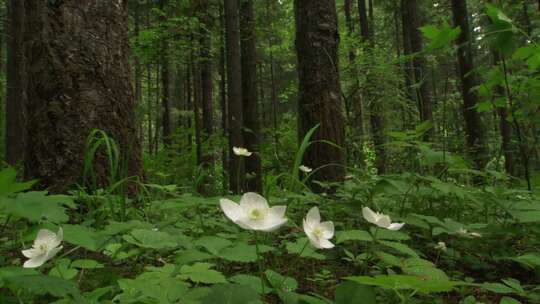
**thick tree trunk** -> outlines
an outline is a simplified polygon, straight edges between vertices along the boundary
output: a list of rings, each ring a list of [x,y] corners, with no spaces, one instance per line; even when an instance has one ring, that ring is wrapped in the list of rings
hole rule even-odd
[[[465,0],[451,0],[454,24],[461,28],[461,32],[456,41],[458,47],[457,56],[459,75],[461,82],[461,87],[463,102],[463,111],[465,122],[465,127],[467,147],[468,153],[474,162],[477,169],[483,169],[486,163],[488,155],[484,140],[485,139],[481,117],[475,108],[478,98],[473,89],[476,84],[474,72],[470,33],[467,9],[467,4]]]
[[[28,71],[27,87],[28,101],[26,108],[28,113],[27,135],[30,145],[26,145],[25,162],[25,178],[37,178],[53,192],[60,192],[80,181],[85,151],[85,141],[91,130],[96,128],[103,130],[116,140],[123,156],[127,174],[131,176],[142,176],[142,169],[140,144],[138,140],[134,109],[134,101],[129,60],[127,1],[108,2],[85,0],[59,1],[25,1],[25,54]],[[100,185],[105,185],[108,172],[108,161],[103,152],[96,157],[95,171]]]
[[[6,124],[6,136],[5,140],[6,148],[6,160],[8,164],[14,165],[23,160],[24,156],[25,130],[24,116],[24,111],[26,97],[24,80],[25,76],[25,69],[23,47],[22,49],[25,14],[24,6],[25,0],[7,0],[8,12],[8,26],[7,57]]]
[[[304,164],[313,168],[322,168],[314,174],[314,180],[325,181],[341,181],[344,177],[345,171],[343,166],[345,161],[343,150],[320,141],[329,141],[341,147],[344,147],[344,120],[342,116],[341,95],[339,76],[338,50],[339,40],[336,5],[334,0],[295,0],[296,38],[296,46],[298,61],[299,87],[298,117],[299,125],[299,140],[301,141],[309,130],[319,124],[319,127],[310,141],[319,141],[311,145],[307,150],[304,156]]]
[[[423,49],[423,42],[420,30],[421,25],[419,13],[419,6],[417,0],[406,0],[406,14],[403,14],[406,18],[407,31],[410,41],[411,52],[415,54],[412,62],[417,98],[421,122],[429,122],[433,123],[433,109],[431,93],[427,79],[427,63],[422,53]],[[427,133],[423,140],[430,141],[433,139],[433,131]]]
[[[243,113],[245,130],[244,135],[245,145],[248,150],[254,152],[250,157],[246,158],[245,163],[245,168],[246,172],[249,176],[246,186],[248,191],[262,193],[262,173],[260,153],[259,149],[260,135],[260,128],[257,83],[257,65],[255,20],[253,8],[253,0],[244,0],[241,5],[241,14],[240,18],[241,38],[242,74],[242,85]]]
[[[228,108],[229,134],[229,151],[234,147],[244,147],[243,128],[242,86],[241,67],[241,60],[238,5],[236,0],[225,0],[226,41],[227,57]],[[234,193],[240,193],[244,191],[245,169],[243,156],[239,156],[229,152],[229,188]]]
[[[408,20],[406,2],[408,0],[402,0],[401,3],[402,30],[403,40],[403,52],[404,56],[408,57],[412,54],[412,50],[410,34],[411,33],[410,24]],[[414,77],[413,70],[413,66],[411,60],[406,60],[404,63],[404,77],[407,97],[412,101],[416,100],[416,97],[413,93],[413,89],[412,85]]]

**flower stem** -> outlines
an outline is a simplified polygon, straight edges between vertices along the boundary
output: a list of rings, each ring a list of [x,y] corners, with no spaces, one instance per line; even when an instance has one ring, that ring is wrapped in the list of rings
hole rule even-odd
[[[257,232],[253,232],[255,243],[257,259],[259,270],[261,285],[262,297],[264,298],[265,293],[264,278],[264,261],[261,257],[261,253],[259,247],[259,240],[257,236]]]
[[[307,239],[303,247],[300,252],[299,251],[298,257],[296,262],[301,258],[302,254],[307,247],[309,243],[309,239]],[[286,279],[286,278],[290,276],[290,274],[292,267],[290,267],[287,272],[287,275],[283,277],[282,281],[280,282],[279,286],[281,289],[283,285]],[[294,265],[299,264],[297,263],[291,264]]]

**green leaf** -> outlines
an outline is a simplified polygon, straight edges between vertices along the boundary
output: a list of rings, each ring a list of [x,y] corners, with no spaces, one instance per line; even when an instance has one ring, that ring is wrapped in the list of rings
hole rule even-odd
[[[412,256],[412,257],[419,258],[418,254],[412,249],[406,245],[401,243],[388,241],[379,241],[379,243],[385,246],[392,248],[401,253]]]
[[[448,46],[460,35],[461,29],[458,27],[453,28],[446,23],[440,28],[431,25],[422,27],[420,29],[425,37],[427,38],[428,42],[425,49],[433,50]]]
[[[147,248],[157,249],[174,248],[178,246],[177,239],[173,236],[165,232],[152,230],[142,229],[135,229],[128,235],[124,235],[124,240],[140,247]]]
[[[0,196],[5,196],[30,189],[37,181],[36,180],[22,183],[18,183],[16,180],[17,176],[17,172],[13,167],[9,167],[0,171]]]
[[[77,245],[92,251],[99,251],[106,241],[105,236],[101,235],[91,228],[80,225],[63,225],[64,236],[64,240],[72,244]]]
[[[223,304],[238,304],[242,303],[249,304],[262,304],[260,300],[257,292],[248,286],[244,285],[232,284],[219,284],[211,287],[210,293],[201,300],[201,304],[214,304],[218,303]]]
[[[540,255],[529,253],[531,254],[526,254],[519,256],[515,258],[511,258],[511,260],[513,260],[527,267],[532,268],[540,267]]]
[[[176,262],[181,265],[199,261],[203,261],[208,260],[213,258],[214,256],[209,254],[205,252],[200,251],[196,249],[189,249],[181,251],[176,255]]]
[[[72,268],[87,269],[95,269],[102,268],[105,266],[97,261],[89,259],[80,259],[72,262],[71,265]]]
[[[376,235],[376,239],[379,240],[383,240],[400,241],[409,240],[410,238],[407,234],[403,233],[403,232],[390,230],[379,228],[373,228],[373,226],[370,230],[372,235],[374,235],[375,231],[376,230],[377,230]]]
[[[272,287],[278,290],[290,291],[294,291],[298,288],[298,284],[296,280],[293,278],[289,277],[285,277],[278,273],[272,270],[266,270],[265,273],[267,279]]]
[[[55,265],[55,267],[50,270],[48,274],[50,275],[48,276],[53,276],[65,279],[66,280],[70,280],[74,278],[78,273],[78,270],[70,267],[71,260],[67,259],[62,259],[60,260],[56,260],[54,261]]]
[[[346,231],[340,231],[336,233],[336,243],[339,244],[348,241],[362,241],[370,242],[374,241],[370,234],[366,231],[362,230],[348,230]]]
[[[222,250],[221,251],[218,256],[226,260],[236,262],[244,262],[242,263],[255,262],[257,259],[256,250],[256,246],[252,245],[249,245],[245,243],[239,243],[232,247],[229,247]]]
[[[421,278],[416,276],[402,275],[398,275],[377,275],[373,277],[364,276],[350,277],[345,278],[345,279],[367,285],[380,287],[384,289],[395,290],[416,290],[426,294],[440,292],[447,292],[452,290],[455,286],[463,284],[459,282],[440,280],[434,280],[427,278]]]
[[[49,294],[56,297],[64,297],[70,295],[80,295],[79,291],[75,283],[68,281],[64,279],[52,276],[36,275],[26,275],[24,276],[15,276],[8,279],[7,281],[17,287],[28,291],[33,294],[42,295]]]
[[[499,304],[521,304],[521,302],[512,298],[504,296],[500,301]]]
[[[222,273],[215,270],[209,269],[215,265],[208,263],[196,263],[193,265],[183,265],[180,269],[180,273],[182,278],[188,279],[196,283],[214,284],[219,283],[226,283],[227,281],[225,277]]]
[[[511,288],[503,284],[499,283],[483,283],[482,285],[481,283],[481,288],[496,293],[503,294],[514,293],[514,290]]]
[[[307,258],[311,258],[319,260],[324,260],[326,257],[323,255],[316,252],[310,244],[305,245],[308,241],[307,238],[301,238],[299,239],[298,239],[294,242],[286,242],[286,248],[289,254],[292,254],[297,255],[301,253],[301,257]]]
[[[199,246],[205,248],[209,252],[217,256],[219,256],[219,252],[226,247],[232,246],[232,242],[229,240],[224,238],[213,236],[204,236],[194,242],[195,246]]]
[[[54,223],[62,223],[68,221],[69,217],[65,213],[66,209],[63,205],[73,204],[72,197],[60,195],[47,195],[47,191],[20,193],[13,197],[0,197],[0,208],[3,208],[7,214],[10,214],[19,218],[23,218],[35,223],[39,222],[45,219]]]
[[[340,284],[336,286],[335,295],[335,304],[354,304],[358,303],[359,298],[363,304],[377,304],[376,298],[372,287],[360,284],[356,282],[351,281],[347,281]]]
[[[258,293],[262,293],[261,283],[261,279],[259,277],[250,275],[241,274],[231,277],[229,280],[240,285],[246,285],[257,291]],[[265,292],[268,293],[271,291],[267,288],[265,288]]]

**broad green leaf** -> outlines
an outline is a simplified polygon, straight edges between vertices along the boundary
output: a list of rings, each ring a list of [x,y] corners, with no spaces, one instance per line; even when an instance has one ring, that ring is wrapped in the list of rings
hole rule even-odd
[[[236,283],[240,285],[246,285],[257,291],[258,293],[262,293],[261,279],[259,277],[250,275],[240,274],[229,278],[230,281]],[[265,287],[265,292],[267,293],[271,292],[269,288]],[[265,285],[266,287],[266,282]]]
[[[336,243],[339,244],[348,241],[359,241],[372,242],[373,240],[372,236],[366,231],[362,230],[349,230],[345,231],[338,231],[336,234]]]
[[[231,284],[219,284],[211,287],[210,292],[201,300],[201,304],[217,304],[215,303],[224,304],[262,304],[259,298],[259,294],[254,290],[250,287],[245,285]]]
[[[372,287],[355,282],[351,281],[346,281],[336,286],[335,295],[335,304],[357,304],[360,298],[363,304],[377,304],[375,294]]]
[[[503,284],[499,283],[485,283],[481,284],[481,286],[483,289],[496,293],[506,294],[510,293],[514,293],[515,291],[511,288]]]
[[[164,232],[152,230],[142,229],[135,229],[129,234],[123,237],[127,242],[131,243],[140,247],[146,248],[159,249],[174,248],[178,246],[177,240],[174,236]]]
[[[205,252],[200,251],[196,249],[186,249],[188,250],[183,250],[178,252],[176,256],[176,261],[179,265],[188,264],[195,262],[208,260],[214,258],[214,256]]]
[[[89,259],[80,259],[72,262],[71,265],[72,268],[87,269],[95,269],[102,268],[105,266],[97,261]]]
[[[54,223],[62,223],[68,221],[69,217],[65,213],[66,209],[63,205],[69,205],[73,204],[72,198],[68,196],[58,195],[47,195],[47,191],[33,192],[20,193],[12,197],[0,197],[0,209],[4,209],[6,213],[19,218],[23,218],[35,223],[42,221],[44,219]]]
[[[209,252],[217,256],[218,256],[220,251],[227,247],[231,246],[232,242],[229,240],[224,238],[213,236],[205,236],[193,242],[197,246],[199,246],[205,248]]]
[[[0,171],[0,196],[5,196],[30,189],[37,181],[32,181],[20,183],[16,181],[17,176],[17,172],[13,167],[9,167]]]
[[[279,290],[290,291],[294,291],[298,288],[298,284],[296,280],[293,278],[289,277],[285,277],[278,273],[272,270],[266,270],[265,273],[267,279],[272,287]]]
[[[440,292],[447,292],[452,290],[455,286],[463,284],[459,282],[439,280],[434,280],[426,278],[422,278],[415,276],[403,275],[399,275],[377,275],[373,277],[364,276],[350,277],[345,278],[345,279],[367,285],[380,287],[384,289],[395,290],[417,290],[426,294]]]
[[[107,240],[105,236],[101,235],[91,228],[80,225],[64,225],[62,226],[64,233],[64,240],[72,244],[77,245],[92,251],[96,251],[100,250]]]
[[[240,243],[230,247],[225,248],[219,253],[219,257],[229,261],[246,263],[251,262],[255,262],[257,259],[256,250],[256,246],[252,245],[249,245],[245,243]]]
[[[191,280],[192,282],[199,283],[211,284],[222,283],[226,283],[227,281],[225,277],[222,273],[215,270],[210,269],[214,265],[207,263],[196,263],[193,265],[183,265],[180,269],[180,273],[181,277]]]
[[[55,267],[50,270],[48,274],[49,276],[53,276],[61,278],[66,280],[70,280],[74,278],[78,273],[78,270],[74,268],[70,267],[71,261],[68,259],[63,259],[59,260],[54,260]]]
[[[379,241],[379,243],[396,250],[397,251],[403,254],[409,255],[413,257],[419,258],[418,254],[412,249],[406,245],[401,243],[388,241]]]
[[[432,25],[421,27],[420,29],[425,37],[428,39],[428,44],[426,45],[426,49],[433,50],[448,46],[451,46],[452,42],[460,35],[461,29],[458,27],[453,28],[445,22],[440,28]]]
[[[301,257],[307,258],[311,258],[319,260],[323,260],[327,257],[323,255],[316,252],[313,248],[308,242],[307,238],[302,238],[298,239],[294,242],[286,242],[286,248],[289,254],[292,254],[297,255],[301,253]]]

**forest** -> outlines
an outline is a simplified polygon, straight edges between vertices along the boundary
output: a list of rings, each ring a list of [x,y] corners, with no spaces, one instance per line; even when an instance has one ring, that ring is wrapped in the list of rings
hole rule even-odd
[[[540,303],[540,0],[7,0],[0,3],[0,303],[170,304],[341,304],[410,303],[501,304]]]

